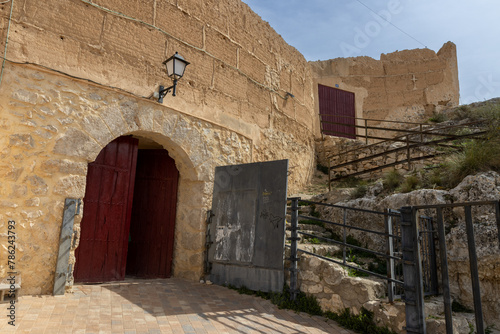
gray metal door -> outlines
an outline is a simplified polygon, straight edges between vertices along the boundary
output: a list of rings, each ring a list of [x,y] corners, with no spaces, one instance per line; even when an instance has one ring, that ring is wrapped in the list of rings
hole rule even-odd
[[[212,216],[208,234],[210,238],[211,245],[208,252],[208,259],[211,265],[211,281],[217,284],[229,284],[239,287],[243,286],[256,291],[282,291],[284,280],[284,247],[288,160],[276,161],[217,167],[215,173],[215,181],[212,206]]]

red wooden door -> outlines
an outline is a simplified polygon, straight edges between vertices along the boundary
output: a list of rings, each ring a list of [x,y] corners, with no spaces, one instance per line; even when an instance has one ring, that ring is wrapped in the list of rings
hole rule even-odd
[[[354,93],[345,91],[339,89],[321,85],[318,85],[319,109],[322,131],[325,134],[340,137],[356,139],[355,116],[355,97]]]
[[[171,273],[173,250],[178,180],[179,174],[174,161],[165,150],[139,150],[134,195],[134,201],[132,215],[126,274],[138,277],[158,277],[165,278],[170,277]]]
[[[130,222],[138,144],[138,140],[131,137],[120,137],[109,144],[102,150],[95,161],[88,166],[87,183],[84,201],[84,211],[81,226],[80,244],[76,251],[76,262],[74,277],[76,282],[99,282],[119,280],[124,279],[127,250],[127,245]]]

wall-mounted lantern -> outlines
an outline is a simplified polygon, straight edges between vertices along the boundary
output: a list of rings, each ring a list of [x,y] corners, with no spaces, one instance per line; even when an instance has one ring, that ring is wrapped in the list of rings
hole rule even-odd
[[[172,90],[172,95],[176,97],[176,88],[177,82],[184,74],[185,69],[189,63],[181,56],[177,52],[171,57],[162,63],[166,66],[168,76],[173,79],[173,85],[169,87],[165,88],[162,86],[159,87],[158,96],[158,102],[162,103],[164,98],[166,94]]]

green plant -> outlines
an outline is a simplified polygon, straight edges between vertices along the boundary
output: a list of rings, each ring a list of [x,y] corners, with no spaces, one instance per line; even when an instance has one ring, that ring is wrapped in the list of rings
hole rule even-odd
[[[486,327],[485,330],[485,334],[491,334],[494,332],[492,331],[496,329],[495,325],[490,325]]]
[[[406,177],[401,185],[401,192],[406,193],[407,193],[416,189],[420,184],[421,183],[419,178],[415,175],[410,175]]]
[[[321,214],[317,211],[316,210],[316,205],[314,204],[312,204],[310,205],[311,209],[309,215],[316,218],[320,218]]]
[[[403,179],[403,176],[399,174],[398,170],[393,169],[385,174],[383,180],[383,188],[389,191],[394,191],[401,183]]]
[[[369,275],[369,274],[359,270],[353,268],[349,268],[347,269],[348,273],[348,276],[351,277],[368,277]]]
[[[336,187],[339,188],[353,188],[359,185],[365,184],[366,185],[367,183],[368,182],[359,178],[350,176],[335,182]]]
[[[453,188],[467,176],[482,171],[492,170],[499,171],[500,169],[500,137],[497,136],[485,141],[477,140],[470,140],[464,143],[463,144],[463,150],[449,157],[443,165],[445,172],[443,173],[444,177],[444,182],[448,188]]]
[[[375,261],[369,263],[368,268],[369,271],[379,274],[383,275],[387,274],[387,262],[388,261],[377,258]]]
[[[320,240],[318,238],[314,237],[304,236],[303,239],[308,241],[311,244],[320,244]]]
[[[354,199],[361,198],[365,196],[368,190],[368,188],[366,185],[362,184],[359,185],[350,193],[352,199]]]
[[[317,170],[321,172],[326,175],[328,175],[329,169],[328,167],[323,165],[319,163],[317,163],[317,167],[316,165]]]
[[[430,122],[437,123],[441,123],[448,120],[448,116],[443,113],[433,113],[433,114],[429,119]]]
[[[432,188],[441,187],[443,184],[443,170],[442,165],[437,165],[439,166],[435,166],[431,169],[428,169],[423,172],[422,179],[423,187]]]
[[[324,228],[325,226],[324,222],[322,222],[310,219],[305,219],[307,220],[300,220],[299,223],[300,224],[314,225],[319,226]]]
[[[368,334],[395,334],[395,332],[390,330],[386,327],[380,327],[376,325],[373,319],[373,312],[371,312],[362,307],[358,315],[353,314],[349,309],[345,309],[339,313],[331,312],[327,312],[325,315],[326,317],[335,321],[340,325],[345,328],[353,330],[359,333]]]
[[[290,309],[299,312],[304,312],[313,315],[323,315],[323,312],[317,300],[314,296],[309,296],[304,293],[299,291],[294,302],[291,298],[290,288],[286,285],[285,285],[282,293],[271,293],[269,298],[273,304],[277,305],[281,309]]]

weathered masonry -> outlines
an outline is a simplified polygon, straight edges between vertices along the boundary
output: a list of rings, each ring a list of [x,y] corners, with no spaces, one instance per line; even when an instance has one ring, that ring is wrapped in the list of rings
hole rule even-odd
[[[317,88],[310,65],[298,51],[289,45],[265,22],[239,0],[144,0],[138,1],[114,0],[11,0],[0,5],[0,49],[4,56],[0,85],[0,244],[6,245],[8,220],[16,220],[16,269],[22,276],[21,294],[50,294],[53,288],[65,198],[86,198],[75,222],[76,237],[70,257],[76,280],[88,281],[121,279],[124,273],[146,277],[176,276],[196,280],[202,276],[205,235],[205,213],[210,207],[215,166],[284,159],[289,159],[288,190],[296,193],[310,178],[315,162],[314,140],[320,136],[315,100]],[[153,95],[160,85],[171,85],[161,63],[178,51],[190,64],[177,88],[177,97],[168,96],[159,104]],[[141,228],[140,222],[147,222],[153,231],[166,229],[166,244],[157,246],[165,251],[157,254],[144,245],[160,242]],[[6,277],[6,249],[0,248],[0,278]],[[158,184],[157,196],[146,193],[150,183]],[[168,229],[157,216],[170,215]],[[140,268],[141,258],[152,267]]]

